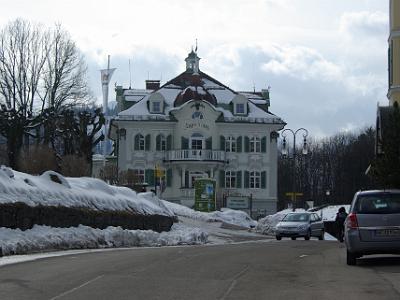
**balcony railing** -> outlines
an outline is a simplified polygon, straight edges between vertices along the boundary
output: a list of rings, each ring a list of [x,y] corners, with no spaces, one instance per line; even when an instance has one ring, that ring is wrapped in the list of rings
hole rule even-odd
[[[176,150],[166,151],[165,158],[166,161],[215,161],[224,162],[225,160],[225,153],[224,151],[216,150],[207,150],[203,149],[199,150],[194,150],[190,149],[188,150],[184,150],[180,149],[182,150]]]

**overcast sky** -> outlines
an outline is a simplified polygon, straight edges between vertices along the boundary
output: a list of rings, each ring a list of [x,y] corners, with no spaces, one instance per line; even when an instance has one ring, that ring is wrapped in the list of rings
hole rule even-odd
[[[107,55],[111,54],[111,67],[117,67],[111,82],[129,86],[129,59],[131,59],[132,77],[132,87],[144,88],[144,79],[161,79],[163,83],[184,71],[184,59],[198,38],[198,54],[201,58],[200,69],[235,90],[250,90],[271,87],[271,111],[284,119],[290,128],[306,127],[316,137],[326,136],[345,130],[355,130],[368,126],[374,125],[377,102],[387,105],[387,70],[388,0],[200,0],[196,1],[176,0],[115,0],[111,1],[95,0],[0,0],[0,27],[19,17],[51,26],[57,22],[67,29],[85,56],[88,67],[91,88],[101,104],[101,89],[99,69],[107,67]],[[115,99],[115,94],[110,91],[110,99]]]

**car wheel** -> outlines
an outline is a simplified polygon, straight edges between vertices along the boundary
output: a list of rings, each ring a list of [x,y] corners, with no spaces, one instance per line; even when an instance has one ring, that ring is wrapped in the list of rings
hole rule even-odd
[[[354,253],[350,253],[352,252],[347,251],[347,265],[356,265],[356,261],[357,255]]]
[[[296,237],[291,237],[292,240],[296,240]]]
[[[281,240],[283,238],[280,236],[276,235],[276,240]]]
[[[319,235],[318,238],[320,240],[324,240],[324,230],[322,230],[321,233],[320,237]]]
[[[306,240],[310,240],[311,234],[311,233],[312,232],[308,231],[306,236],[304,236],[305,241]]]

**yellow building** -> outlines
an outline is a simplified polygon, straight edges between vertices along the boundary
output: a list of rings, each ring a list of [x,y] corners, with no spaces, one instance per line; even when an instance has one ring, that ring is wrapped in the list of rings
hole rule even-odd
[[[389,84],[388,97],[389,101],[389,105],[392,106],[396,102],[400,105],[400,0],[390,0],[389,16],[390,18],[390,33],[388,41],[389,45],[388,58]]]

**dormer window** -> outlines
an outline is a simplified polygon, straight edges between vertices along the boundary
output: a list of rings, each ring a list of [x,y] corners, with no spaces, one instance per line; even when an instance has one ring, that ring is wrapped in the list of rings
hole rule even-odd
[[[236,106],[236,114],[245,114],[245,104],[243,103],[237,103]]]
[[[158,114],[162,114],[164,110],[164,107],[165,99],[162,95],[161,93],[155,92],[149,98],[149,106],[148,106],[150,113]]]
[[[247,104],[248,100],[247,99],[244,95],[238,94],[232,99],[233,109],[233,114],[236,115],[247,115],[248,113],[247,108]]]
[[[160,113],[161,111],[161,102],[157,101],[153,101],[155,102],[152,102],[152,112],[155,113]]]

